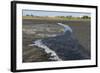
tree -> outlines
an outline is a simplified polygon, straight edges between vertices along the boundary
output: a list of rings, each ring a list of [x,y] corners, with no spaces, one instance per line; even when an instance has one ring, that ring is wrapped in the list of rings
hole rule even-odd
[[[90,19],[90,17],[88,16],[83,16],[80,18],[85,19]]]

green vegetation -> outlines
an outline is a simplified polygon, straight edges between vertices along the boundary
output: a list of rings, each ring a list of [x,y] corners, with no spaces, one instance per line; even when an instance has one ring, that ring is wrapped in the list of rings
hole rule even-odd
[[[90,20],[92,18],[88,16],[75,17],[71,16],[36,16],[30,15],[32,16],[26,15],[28,16],[23,16],[22,19],[46,19],[46,20],[50,19],[51,21],[51,19],[56,20]]]
[[[80,18],[84,19],[91,19],[91,17],[87,16],[84,16]]]
[[[91,18],[92,17],[86,16],[79,17],[67,16],[56,16],[56,18],[61,18],[65,20],[90,20]]]

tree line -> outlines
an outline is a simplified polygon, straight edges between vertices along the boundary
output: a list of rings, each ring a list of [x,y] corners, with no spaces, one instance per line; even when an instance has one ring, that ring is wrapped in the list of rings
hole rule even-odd
[[[62,18],[75,19],[91,19],[91,17],[90,16],[86,16],[86,15],[78,17],[74,17],[70,15],[71,16],[53,16],[57,18]],[[41,16],[31,15],[33,14],[29,15],[27,14],[26,16],[39,17],[52,17],[50,16]]]

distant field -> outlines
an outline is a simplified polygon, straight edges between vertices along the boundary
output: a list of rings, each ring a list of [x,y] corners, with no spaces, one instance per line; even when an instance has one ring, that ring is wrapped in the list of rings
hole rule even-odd
[[[59,34],[63,33],[63,28],[57,25],[57,23],[62,23],[68,25],[72,28],[73,32],[73,33],[75,36],[79,41],[85,48],[90,54],[90,40],[91,42],[90,37],[90,26],[91,28],[90,20],[79,20],[75,19],[77,20],[73,19],[75,20],[70,20],[58,18],[57,19],[53,18],[39,18],[27,17],[23,17],[22,21],[23,23],[22,31],[23,33],[23,62],[38,62],[47,61],[51,61],[48,59],[49,55],[50,54],[46,54],[42,48],[36,47],[29,47],[28,45],[32,43],[33,40],[39,39],[52,36],[55,34]]]
[[[65,18],[53,17],[38,17],[28,16],[24,16],[21,18],[26,19],[37,19],[42,20],[40,19],[49,20],[79,20],[90,21],[90,19],[86,19],[74,18]]]

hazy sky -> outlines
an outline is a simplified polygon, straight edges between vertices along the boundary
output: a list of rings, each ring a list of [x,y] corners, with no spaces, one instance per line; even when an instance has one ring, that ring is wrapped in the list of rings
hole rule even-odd
[[[49,11],[42,11],[30,10],[23,10],[23,16],[29,15],[42,16],[71,16],[75,17],[84,16],[82,15],[90,16],[90,13],[85,13],[73,12],[61,12]]]

